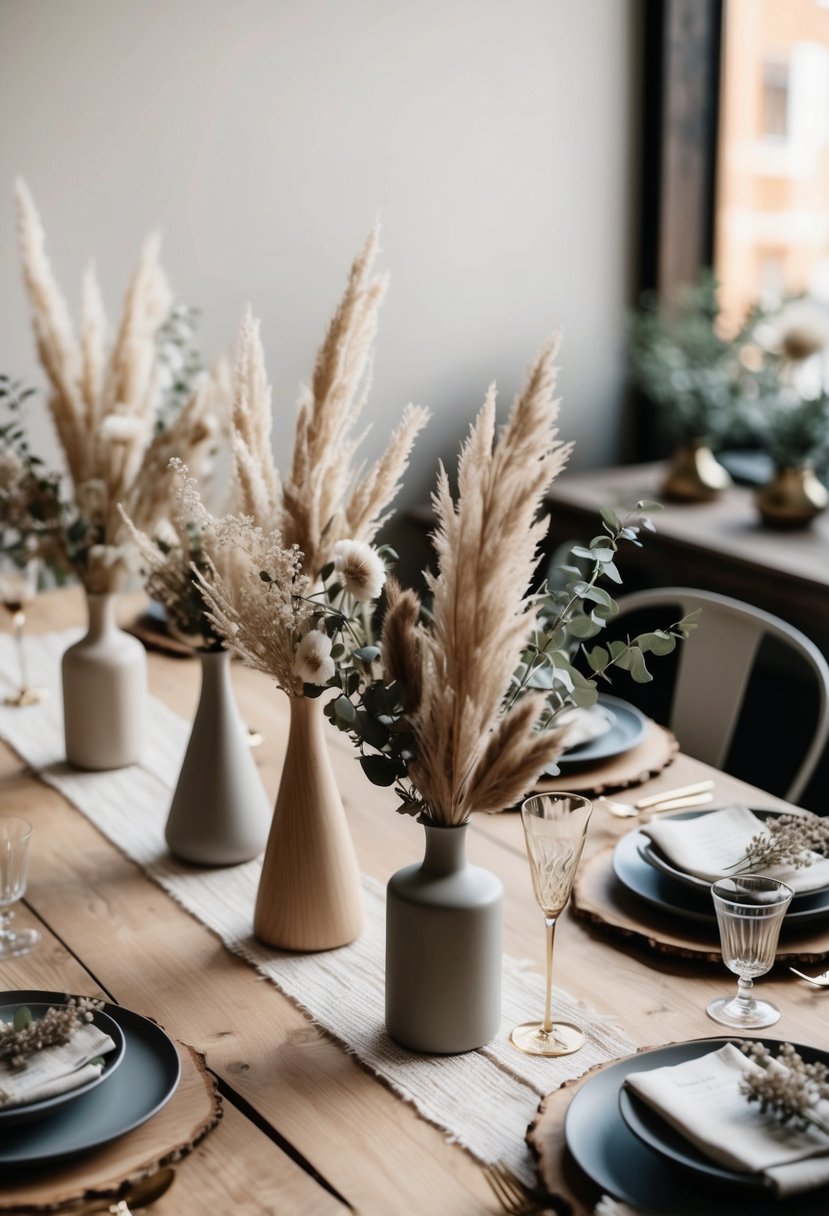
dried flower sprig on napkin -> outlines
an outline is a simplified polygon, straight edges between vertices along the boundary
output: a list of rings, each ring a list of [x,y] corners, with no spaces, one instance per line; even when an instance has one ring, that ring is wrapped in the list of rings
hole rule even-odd
[[[14,1069],[24,1069],[29,1058],[46,1048],[67,1043],[75,1031],[84,1023],[91,1022],[95,1012],[103,1007],[104,1002],[94,998],[82,997],[67,997],[65,1005],[57,1008],[51,1006],[41,1018],[34,1019],[29,1009],[24,1006],[17,1010],[12,1023],[7,1023],[0,1019],[0,1061]]]
[[[740,1083],[740,1090],[750,1103],[758,1103],[762,1112],[771,1114],[783,1124],[791,1124],[800,1131],[813,1126],[829,1135],[829,1124],[818,1114],[817,1107],[820,1102],[829,1102],[829,1069],[821,1062],[806,1063],[791,1044],[781,1043],[776,1059],[763,1043],[743,1043],[741,1049],[746,1056],[760,1067],[761,1071],[746,1072]]]
[[[19,235],[25,284],[29,295],[38,354],[51,386],[50,408],[73,490],[74,517],[66,530],[66,558],[91,593],[117,590],[127,564],[118,504],[123,502],[136,525],[152,532],[167,513],[170,487],[164,476],[171,454],[182,456],[196,473],[210,453],[216,430],[213,420],[194,401],[160,432],[156,425],[168,399],[169,373],[164,353],[169,342],[163,327],[171,315],[172,295],[159,261],[159,240],[154,235],[145,242],[135,273],[126,294],[122,318],[114,344],[107,355],[107,322],[94,268],[90,265],[83,279],[80,338],[75,335],[69,311],[47,257],[42,222],[26,185],[16,182]]]
[[[747,848],[746,857],[730,868],[739,873],[761,870],[777,865],[784,865],[799,869],[813,865],[817,855],[829,856],[829,820],[807,811],[797,814],[786,814],[772,817],[767,821],[763,830],[752,837]]]

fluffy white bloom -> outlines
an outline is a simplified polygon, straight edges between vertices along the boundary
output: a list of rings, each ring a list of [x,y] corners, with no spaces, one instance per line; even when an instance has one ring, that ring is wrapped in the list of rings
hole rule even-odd
[[[100,429],[100,435],[103,441],[109,443],[130,443],[135,440],[144,438],[147,430],[146,424],[143,419],[121,413],[111,413],[103,419]]]
[[[341,578],[346,589],[356,601],[366,602],[377,598],[382,590],[386,577],[385,567],[381,559],[373,548],[365,542],[350,540],[341,540],[334,545],[335,567]]]
[[[335,664],[330,654],[332,646],[331,638],[319,630],[311,629],[300,641],[295,654],[294,669],[304,682],[323,686],[335,673]]]

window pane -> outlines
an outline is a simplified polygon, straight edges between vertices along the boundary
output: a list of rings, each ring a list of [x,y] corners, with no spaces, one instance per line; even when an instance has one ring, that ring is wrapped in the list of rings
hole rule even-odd
[[[816,0],[725,0],[716,229],[716,271],[723,285],[722,299],[726,312],[736,319],[758,298],[773,306],[783,294],[806,291],[829,300],[829,6]]]

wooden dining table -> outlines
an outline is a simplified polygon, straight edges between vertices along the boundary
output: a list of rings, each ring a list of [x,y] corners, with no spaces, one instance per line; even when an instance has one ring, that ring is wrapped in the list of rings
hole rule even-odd
[[[1,989],[43,989],[97,994],[155,1020],[172,1036],[202,1052],[223,1098],[224,1114],[220,1124],[177,1166],[177,1182],[152,1210],[159,1216],[194,1216],[206,1213],[297,1213],[305,1216],[349,1210],[378,1215],[497,1213],[482,1166],[318,1028],[295,1004],[219,941],[5,746],[0,746],[0,803],[4,812],[23,815],[34,825],[29,885],[17,918],[40,929],[42,940],[32,954],[0,963]],[[657,954],[636,943],[612,939],[567,913],[562,918],[556,944],[555,981],[617,1023],[635,1044],[652,1046],[722,1033],[704,1012],[709,999],[730,988],[733,978],[722,968]],[[381,881],[422,855],[422,828],[396,811],[394,793],[368,784],[345,737],[330,731],[329,746],[362,870]],[[473,816],[469,858],[497,873],[505,887],[504,950],[543,969],[545,947],[542,917],[533,898],[519,815]],[[242,718],[264,736],[255,754],[268,793],[275,796],[287,738],[287,700],[266,677],[235,664],[232,675]],[[792,1041],[827,1046],[829,997],[782,971],[763,979],[763,991],[782,1009],[781,1034]],[[717,803],[740,798],[753,807],[781,807],[779,801],[680,754],[659,776],[640,787],[642,795],[711,776]],[[150,691],[189,720],[199,697],[199,667],[195,661],[149,652]],[[33,633],[84,624],[83,599],[77,588],[44,593],[32,606],[28,627]],[[629,830],[631,824],[596,810],[589,832],[586,857]],[[141,597],[124,596],[119,608],[122,624],[135,617]]]

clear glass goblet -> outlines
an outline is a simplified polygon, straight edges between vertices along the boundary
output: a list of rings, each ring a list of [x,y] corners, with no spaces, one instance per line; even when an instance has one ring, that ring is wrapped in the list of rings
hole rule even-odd
[[[533,795],[520,807],[535,897],[544,915],[547,939],[545,1014],[543,1020],[522,1024],[513,1030],[510,1041],[525,1054],[544,1056],[560,1056],[574,1053],[584,1044],[585,1036],[581,1028],[573,1024],[552,1020],[551,1008],[553,948],[556,922],[568,901],[581,855],[593,804],[579,795],[563,793]]]
[[[29,845],[32,833],[32,825],[25,819],[10,815],[0,815],[0,959],[28,953],[40,939],[40,933],[34,928],[12,929],[11,925],[14,914],[10,907],[22,898],[26,890]]]
[[[769,1001],[758,1000],[752,995],[753,979],[768,972],[774,963],[780,929],[793,895],[792,889],[782,882],[756,874],[720,879],[711,888],[720,933],[723,962],[738,978],[738,989],[735,997],[718,997],[707,1006],[707,1013],[712,1019],[727,1026],[744,1029],[765,1027],[776,1023],[781,1015],[779,1009]]]
[[[18,658],[20,677],[20,689],[4,698],[4,704],[11,707],[22,707],[38,703],[48,696],[46,690],[33,688],[29,685],[27,664],[23,637],[26,618],[25,607],[36,596],[40,566],[40,559],[30,557],[20,557],[6,553],[0,555],[0,602],[11,615]]]

